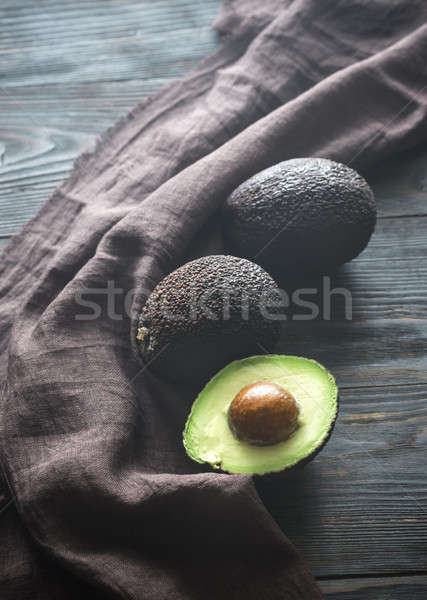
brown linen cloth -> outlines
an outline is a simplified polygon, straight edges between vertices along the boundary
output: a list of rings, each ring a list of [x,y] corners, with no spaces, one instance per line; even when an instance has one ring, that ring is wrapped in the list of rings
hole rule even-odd
[[[1,367],[4,380],[1,409],[1,458],[5,480],[0,486],[4,509],[0,517],[0,595],[1,599],[110,597],[152,600],[216,599],[255,600],[315,600],[322,596],[299,555],[267,513],[249,477],[202,472],[184,454],[180,434],[196,390],[164,383],[144,369],[134,354],[135,319],[144,296],[164,275],[190,257],[223,250],[216,213],[227,194],[242,181],[264,167],[290,157],[313,155],[329,157],[362,168],[427,138],[427,3],[423,0],[262,0],[224,2],[216,26],[229,35],[218,50],[187,77],[143,103],[105,135],[94,152],[80,157],[70,178],[57,190],[35,218],[11,242],[1,258]],[[75,319],[86,310],[77,300],[86,289],[99,290],[87,299],[98,301],[101,313],[96,320]],[[107,282],[124,291],[115,295],[115,313],[108,306]],[[134,291],[131,309],[125,294]]]

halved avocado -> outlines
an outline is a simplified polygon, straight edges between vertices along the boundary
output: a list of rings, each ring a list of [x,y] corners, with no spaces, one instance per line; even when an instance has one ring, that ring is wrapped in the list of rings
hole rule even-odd
[[[321,449],[329,438],[336,420],[338,411],[338,390],[333,375],[316,361],[302,357],[281,355],[260,355],[234,361],[217,373],[207,384],[196,398],[186,424],[183,437],[184,446],[189,457],[199,463],[207,463],[213,467],[230,473],[261,474],[285,470],[312,459]],[[297,426],[285,441],[268,445],[257,445],[238,438],[230,426],[229,409],[232,402],[247,387],[260,382],[276,384],[295,399],[299,408]]]

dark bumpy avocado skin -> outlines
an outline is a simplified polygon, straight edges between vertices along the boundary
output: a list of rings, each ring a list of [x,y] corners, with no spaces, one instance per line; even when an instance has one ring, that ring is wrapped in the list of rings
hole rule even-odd
[[[257,353],[265,346],[271,348],[278,340],[281,328],[281,322],[278,312],[279,290],[274,280],[259,266],[245,259],[223,255],[214,255],[200,258],[185,264],[164,278],[151,294],[141,312],[137,336],[139,350],[145,364],[149,365],[151,370],[167,380],[198,383],[209,377],[233,359]]]
[[[224,232],[232,251],[259,263],[276,276],[290,276],[298,278],[302,276],[328,273],[358,255],[367,245],[376,224],[376,208],[373,193],[366,181],[354,170],[342,164],[323,158],[299,158],[282,162],[257,174],[239,186],[226,201],[223,214]]]

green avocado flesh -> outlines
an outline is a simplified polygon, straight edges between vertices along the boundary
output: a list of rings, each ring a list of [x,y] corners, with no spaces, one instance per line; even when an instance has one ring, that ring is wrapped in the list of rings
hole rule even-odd
[[[232,473],[253,474],[263,474],[287,469],[307,460],[319,451],[328,439],[337,416],[338,408],[338,389],[333,376],[321,365],[315,361],[297,356],[273,355],[262,355],[234,361],[216,374],[201,391],[194,403],[184,431],[184,446],[190,458],[199,463],[208,463],[214,468]],[[297,428],[290,438],[283,442],[267,446],[256,446],[238,440],[231,431],[228,422],[227,415],[230,404],[238,392],[246,386],[259,381],[272,382],[281,386],[295,397],[300,409]]]

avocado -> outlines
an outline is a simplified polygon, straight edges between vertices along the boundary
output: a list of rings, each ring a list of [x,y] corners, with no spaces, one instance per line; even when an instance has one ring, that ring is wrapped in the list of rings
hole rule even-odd
[[[199,258],[183,265],[165,277],[156,287],[149,297],[140,314],[137,336],[137,342],[140,354],[145,364],[155,373],[165,379],[185,383],[197,383],[208,378],[231,360],[258,352],[263,345],[271,347],[279,340],[282,320],[280,291],[274,280],[259,266],[245,259],[226,255],[213,255]]]
[[[302,357],[282,355],[257,355],[232,362],[220,371],[207,383],[194,402],[184,430],[183,443],[189,457],[199,463],[207,463],[216,469],[232,473],[255,474],[260,475],[294,468],[311,460],[323,447],[331,435],[338,413],[338,389],[333,376],[318,362]],[[242,400],[246,395],[246,406],[242,406]]]
[[[222,214],[224,234],[231,251],[240,256],[246,257],[257,262],[278,278],[289,277],[297,280],[302,277],[329,273],[341,265],[357,256],[366,246],[374,230],[376,219],[376,209],[373,192],[363,177],[346,165],[322,158],[298,158],[279,163],[257,174],[239,186],[227,199]]]

